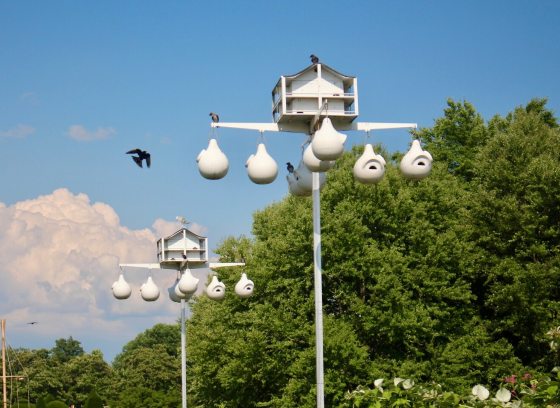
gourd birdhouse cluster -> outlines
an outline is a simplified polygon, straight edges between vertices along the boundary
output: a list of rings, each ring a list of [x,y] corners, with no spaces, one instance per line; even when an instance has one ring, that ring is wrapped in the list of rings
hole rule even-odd
[[[344,152],[347,136],[340,131],[351,130],[365,130],[405,128],[417,127],[413,124],[377,123],[354,123],[358,115],[358,90],[356,77],[345,75],[322,63],[314,63],[303,70],[293,75],[281,76],[272,91],[272,116],[274,123],[270,124],[246,123],[213,123],[212,128],[229,127],[263,131],[306,133],[308,137],[301,159],[296,167],[289,165],[287,179],[290,193],[299,196],[311,195],[312,190],[311,172],[326,173]],[[380,182],[384,176],[386,163],[384,158],[373,151],[373,146],[369,143],[364,146],[364,151],[354,164],[353,172],[356,180],[365,184],[374,184]],[[270,184],[276,179],[278,172],[277,164],[265,147],[264,142],[259,142],[256,153],[251,154],[245,165],[250,179],[257,184]],[[431,171],[432,157],[427,151],[423,150],[418,140],[414,140],[409,151],[402,158],[399,167],[404,177],[414,180],[419,180],[427,176]],[[199,170],[202,176],[208,179],[217,179],[225,176],[228,168],[227,158],[217,145],[217,139],[212,137],[207,148],[202,150],[197,159]],[[321,185],[325,182],[322,174]]]
[[[140,294],[145,301],[152,302],[158,300],[160,291],[153,278],[151,272],[152,266],[161,269],[171,269],[176,270],[178,275],[168,291],[170,299],[176,302],[189,299],[198,291],[200,278],[195,277],[191,271],[204,270],[213,265],[208,262],[208,239],[184,227],[170,235],[157,240],[157,257],[159,264],[124,264],[120,267],[126,266],[143,267],[151,270],[146,282],[140,286]],[[214,274],[204,293],[213,300],[220,300],[224,298],[226,287]],[[112,289],[114,297],[118,299],[126,299],[130,297],[132,290],[121,271],[117,281],[113,282]],[[253,294],[254,285],[243,272],[241,278],[235,287],[235,292],[241,297],[247,297]],[[245,264],[213,264],[217,266],[233,266]]]

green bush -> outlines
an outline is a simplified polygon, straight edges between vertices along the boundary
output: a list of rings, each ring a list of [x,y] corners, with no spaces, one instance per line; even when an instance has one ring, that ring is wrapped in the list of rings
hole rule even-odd
[[[346,403],[340,408],[371,408],[394,407],[412,407],[416,408],[449,407],[475,408],[486,407],[502,407],[506,406],[514,408],[525,407],[539,407],[556,408],[560,407],[560,369],[555,368],[551,376],[534,376],[528,372],[520,375],[511,375],[505,378],[495,389],[489,390],[485,386],[478,384],[473,387],[470,394],[466,395],[444,390],[440,384],[415,384],[411,379],[396,378],[392,380],[376,379],[371,388],[361,386],[346,395]]]

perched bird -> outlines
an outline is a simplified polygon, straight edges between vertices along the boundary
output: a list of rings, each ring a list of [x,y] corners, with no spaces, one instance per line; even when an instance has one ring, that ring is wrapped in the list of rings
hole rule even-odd
[[[312,64],[318,64],[319,62],[319,58],[313,54],[311,54],[310,57]]]
[[[218,123],[219,121],[219,115],[213,112],[212,112],[208,115],[211,116],[212,120],[214,123]]]
[[[151,163],[151,155],[147,151],[136,148],[125,153],[128,154],[136,154],[139,156],[132,156],[132,158],[137,165],[142,168],[143,167],[142,162],[144,159],[146,162],[146,164],[148,168],[150,167]]]
[[[294,167],[289,161],[287,164],[286,162],[288,172],[291,173],[295,172],[294,171]]]

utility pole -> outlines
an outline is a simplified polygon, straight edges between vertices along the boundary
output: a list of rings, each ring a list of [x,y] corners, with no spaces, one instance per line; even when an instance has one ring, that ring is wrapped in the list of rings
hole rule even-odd
[[[5,330],[6,320],[2,318],[1,322],[2,342],[2,372],[3,394],[3,408],[7,408],[7,398],[6,377],[6,366],[5,361],[6,363],[5,344]]]

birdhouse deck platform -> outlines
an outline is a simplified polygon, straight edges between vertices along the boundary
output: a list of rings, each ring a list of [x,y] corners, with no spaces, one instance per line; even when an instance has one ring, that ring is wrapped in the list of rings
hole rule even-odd
[[[174,267],[180,265],[187,260],[189,264],[208,263],[208,239],[193,232],[186,228],[182,228],[167,237],[160,238],[157,242],[157,255],[159,263],[166,267]]]
[[[348,125],[358,117],[358,103],[357,78],[339,73],[325,64],[313,64],[296,74],[281,77],[272,91],[272,112],[273,120],[280,125],[286,125],[299,123],[310,124],[318,114],[324,117],[328,115],[335,125]],[[327,101],[327,110],[322,110],[325,105]]]

